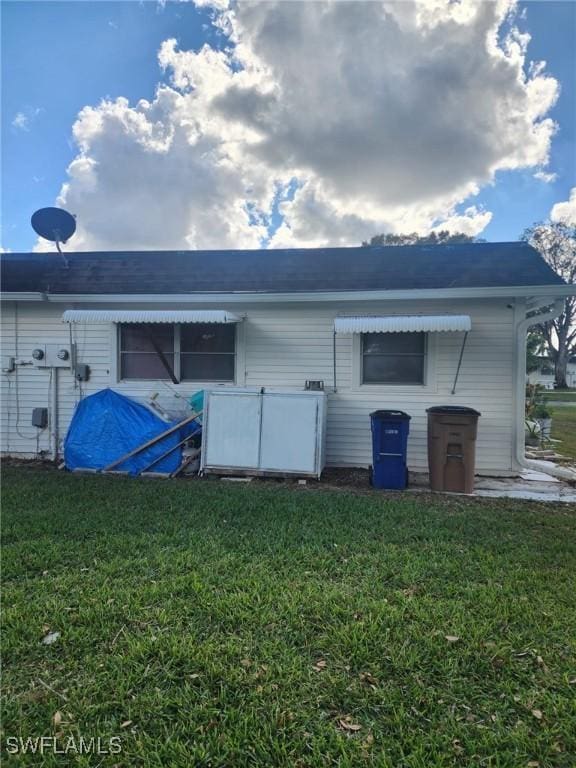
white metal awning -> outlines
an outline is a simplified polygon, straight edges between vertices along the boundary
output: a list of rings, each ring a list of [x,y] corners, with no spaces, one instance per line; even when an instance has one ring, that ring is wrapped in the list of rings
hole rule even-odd
[[[471,331],[471,318],[467,315],[422,315],[398,316],[371,316],[337,317],[334,322],[334,329],[335,333],[402,332],[453,332],[458,331],[467,332]]]
[[[109,309],[105,310],[67,310],[63,313],[62,320],[69,323],[77,322],[128,323],[213,323],[224,324],[241,322],[242,318],[238,315],[224,310],[122,310]]]

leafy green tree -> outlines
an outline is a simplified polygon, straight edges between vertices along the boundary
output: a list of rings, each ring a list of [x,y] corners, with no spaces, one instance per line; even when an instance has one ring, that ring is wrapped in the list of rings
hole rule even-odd
[[[563,222],[546,222],[533,225],[523,233],[522,238],[536,248],[552,269],[569,284],[576,284],[576,228]],[[576,296],[566,298],[564,312],[556,319],[542,324],[539,329],[545,340],[548,354],[554,364],[555,382],[557,388],[567,388],[566,374],[568,361],[576,352]]]
[[[370,240],[362,243],[363,247],[374,246],[394,246],[417,245],[432,245],[453,244],[477,242],[483,242],[485,241],[463,233],[452,233],[446,230],[443,230],[422,236],[415,232],[407,234],[398,234],[386,233],[373,236]]]

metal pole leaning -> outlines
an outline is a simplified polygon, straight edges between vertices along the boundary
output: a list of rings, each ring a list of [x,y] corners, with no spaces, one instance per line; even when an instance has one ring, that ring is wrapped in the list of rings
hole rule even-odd
[[[201,412],[197,413],[196,412],[159,435],[134,449],[120,457],[110,464],[103,468],[100,472],[106,472],[110,471],[121,464],[150,447],[156,444],[165,438],[171,435],[180,429],[198,418],[201,414]]]

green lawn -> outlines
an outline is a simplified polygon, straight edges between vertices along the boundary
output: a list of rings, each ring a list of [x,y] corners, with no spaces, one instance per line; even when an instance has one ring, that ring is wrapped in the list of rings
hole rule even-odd
[[[572,389],[573,390],[566,390],[546,391],[543,397],[547,401],[570,402],[576,402],[576,391]]]
[[[553,409],[552,417],[552,438],[562,440],[561,444],[556,444],[556,448],[560,454],[576,459],[576,404],[574,407],[570,406],[564,406]]]
[[[3,764],[192,768],[197,766],[230,767],[376,766],[380,768],[573,767],[576,762],[576,672],[574,634],[576,623],[576,508],[565,505],[377,493],[356,494],[271,483],[233,484],[215,480],[151,481],[112,477],[81,477],[39,469],[7,467],[3,475]],[[121,738],[120,756],[6,756],[7,737],[53,735],[63,744],[68,737]],[[48,631],[62,633],[53,645],[40,642]]]

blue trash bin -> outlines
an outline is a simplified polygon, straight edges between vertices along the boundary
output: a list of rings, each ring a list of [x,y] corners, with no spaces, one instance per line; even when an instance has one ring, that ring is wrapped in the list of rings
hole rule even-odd
[[[373,454],[372,485],[377,488],[386,489],[406,489],[408,477],[407,462],[407,442],[409,431],[409,424],[411,417],[403,411],[389,410],[378,410],[370,413],[371,423]]]

